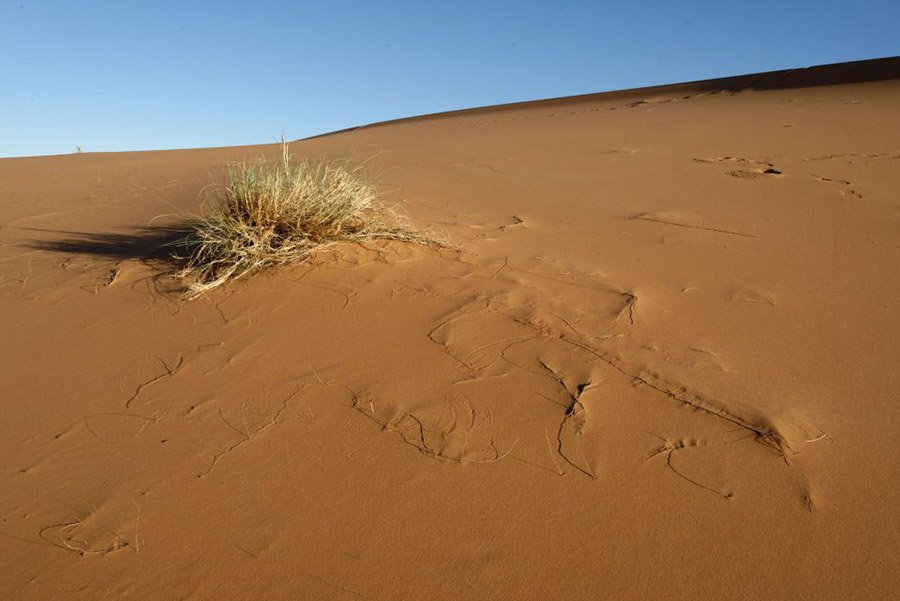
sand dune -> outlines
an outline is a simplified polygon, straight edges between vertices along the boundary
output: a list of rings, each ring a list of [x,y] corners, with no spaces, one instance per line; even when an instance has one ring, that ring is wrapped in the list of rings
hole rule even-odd
[[[1,391],[0,597],[7,599],[892,599],[900,597],[898,545],[900,391],[900,58],[454,112],[361,127],[291,144],[295,154],[365,159],[414,222],[456,245],[442,251],[398,244],[341,247],[307,264],[270,271],[187,302],[176,293],[170,265],[154,256],[183,211],[197,211],[199,190],[221,177],[224,162],[278,151],[272,146],[5,159],[0,162],[0,386]]]

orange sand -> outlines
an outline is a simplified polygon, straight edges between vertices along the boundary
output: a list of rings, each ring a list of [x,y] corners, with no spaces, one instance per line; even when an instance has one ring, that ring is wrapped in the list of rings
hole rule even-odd
[[[148,259],[179,211],[197,211],[200,187],[220,178],[224,162],[278,151],[274,146],[7,159],[0,161],[0,587],[2,599],[454,599],[693,599],[887,600],[900,597],[898,517],[900,402],[900,59],[886,60],[465,111],[358,128],[292,144],[295,155],[350,155],[376,169],[391,200],[401,203],[416,225],[442,235],[462,250],[440,252],[396,244],[380,248],[346,247],[311,264],[275,270],[186,302],[175,294],[165,264]]]

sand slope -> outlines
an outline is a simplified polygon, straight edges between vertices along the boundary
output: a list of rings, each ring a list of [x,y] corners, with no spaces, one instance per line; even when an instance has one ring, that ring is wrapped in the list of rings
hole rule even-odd
[[[184,303],[163,266],[144,259],[165,237],[177,211],[197,211],[199,190],[220,176],[223,162],[276,151],[272,146],[0,160],[0,554],[0,597],[11,599],[893,599],[900,595],[898,548],[900,389],[900,60],[888,60],[466,111],[364,127],[293,144],[296,154],[350,155],[377,170],[386,190],[414,219],[461,247],[439,253],[400,245],[343,248],[311,265],[281,269]]]

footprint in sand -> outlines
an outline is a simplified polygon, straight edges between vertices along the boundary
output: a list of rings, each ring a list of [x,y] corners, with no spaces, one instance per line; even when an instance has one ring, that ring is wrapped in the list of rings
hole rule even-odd
[[[743,179],[752,179],[762,177],[782,175],[782,172],[774,168],[768,167],[770,168],[749,170],[744,169],[729,171],[726,175]]]
[[[693,161],[700,163],[730,163],[745,166],[739,169],[727,171],[726,174],[741,179],[753,179],[763,177],[781,176],[784,173],[774,165],[768,157],[747,158],[727,156],[722,157],[706,158],[694,158]]]

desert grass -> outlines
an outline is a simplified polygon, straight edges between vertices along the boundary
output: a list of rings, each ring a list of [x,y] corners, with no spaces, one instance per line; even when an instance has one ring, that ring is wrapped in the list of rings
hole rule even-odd
[[[202,215],[189,219],[185,235],[173,243],[175,257],[183,266],[179,275],[189,279],[188,296],[196,296],[229,282],[271,267],[306,260],[314,253],[339,243],[359,243],[376,240],[389,240],[429,245],[440,245],[435,239],[408,226],[399,210],[384,203],[377,188],[359,167],[353,169],[345,159],[332,160],[294,159],[283,141],[281,158],[275,161],[253,161],[226,167],[226,184],[206,190]]]

